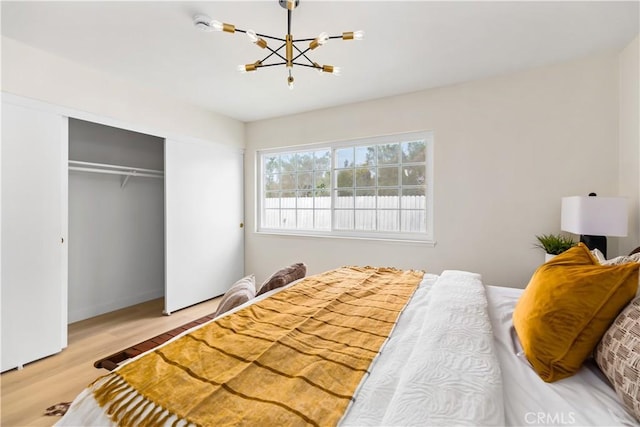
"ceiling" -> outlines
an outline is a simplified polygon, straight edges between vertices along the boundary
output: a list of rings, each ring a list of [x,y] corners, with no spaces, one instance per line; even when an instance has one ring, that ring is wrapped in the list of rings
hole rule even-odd
[[[246,122],[335,106],[483,78],[577,58],[599,52],[621,49],[637,35],[639,30],[639,1],[618,2],[608,1],[530,1],[473,1],[326,1],[302,0],[292,14],[292,33],[295,38],[311,38],[323,31],[336,36],[344,31],[365,30],[364,41],[333,40],[308,54],[315,62],[342,67],[341,76],[319,74],[311,68],[294,67],[295,90],[287,90],[285,66],[264,68],[252,73],[240,74],[236,66],[262,59],[266,54],[241,33],[203,32],[194,28],[193,15],[204,14],[220,21],[235,24],[237,28],[280,37],[286,34],[286,12],[276,0],[236,1],[140,1],[2,2],[2,35],[111,74],[117,77]]]

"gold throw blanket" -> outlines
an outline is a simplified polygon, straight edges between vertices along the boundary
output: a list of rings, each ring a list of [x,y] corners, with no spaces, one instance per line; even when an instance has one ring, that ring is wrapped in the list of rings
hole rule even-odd
[[[150,353],[97,380],[93,385],[95,398],[115,423],[128,426],[191,425],[208,426],[237,425],[335,425],[340,421],[365,373],[395,325],[398,317],[413,294],[424,273],[420,271],[402,271],[390,268],[345,267],[310,277],[272,296],[210,323]]]

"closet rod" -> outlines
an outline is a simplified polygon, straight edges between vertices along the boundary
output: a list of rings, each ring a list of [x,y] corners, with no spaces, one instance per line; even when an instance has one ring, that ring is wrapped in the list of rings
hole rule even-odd
[[[111,169],[122,170],[131,172],[133,171],[152,174],[161,175],[165,172],[161,170],[147,169],[134,167],[117,165],[97,163],[87,162],[81,161],[69,160],[68,162],[70,166],[69,169],[72,170],[80,170],[89,172],[107,170]],[[79,166],[83,169],[73,167],[71,166]],[[145,176],[139,174],[137,176]]]
[[[90,168],[69,166],[69,170],[76,171],[108,174],[128,176],[142,177],[157,178],[163,178],[163,175],[157,174],[159,173],[154,174],[150,173],[138,172],[134,169],[118,171],[116,170],[111,170]]]

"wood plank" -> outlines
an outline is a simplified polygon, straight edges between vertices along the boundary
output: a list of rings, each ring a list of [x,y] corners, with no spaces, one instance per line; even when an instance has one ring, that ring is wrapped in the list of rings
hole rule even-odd
[[[14,370],[3,373],[0,378],[1,392],[0,424],[10,426],[49,426],[57,421],[59,417],[44,416],[44,410],[48,407],[64,401],[70,401],[95,379],[108,372],[103,369],[96,369],[92,364],[97,360],[133,345],[215,312],[221,298],[216,298],[176,312],[169,316],[162,316],[163,299],[154,300],[69,325],[69,346],[60,353],[26,365],[22,371]]]

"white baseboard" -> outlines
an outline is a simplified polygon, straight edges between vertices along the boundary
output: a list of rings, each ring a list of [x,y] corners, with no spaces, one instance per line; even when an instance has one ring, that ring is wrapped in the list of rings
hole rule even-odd
[[[121,298],[114,301],[109,301],[98,305],[94,305],[85,307],[68,312],[68,323],[71,323],[86,319],[123,308],[151,300],[163,297],[164,295],[164,289],[147,292],[125,298]]]

